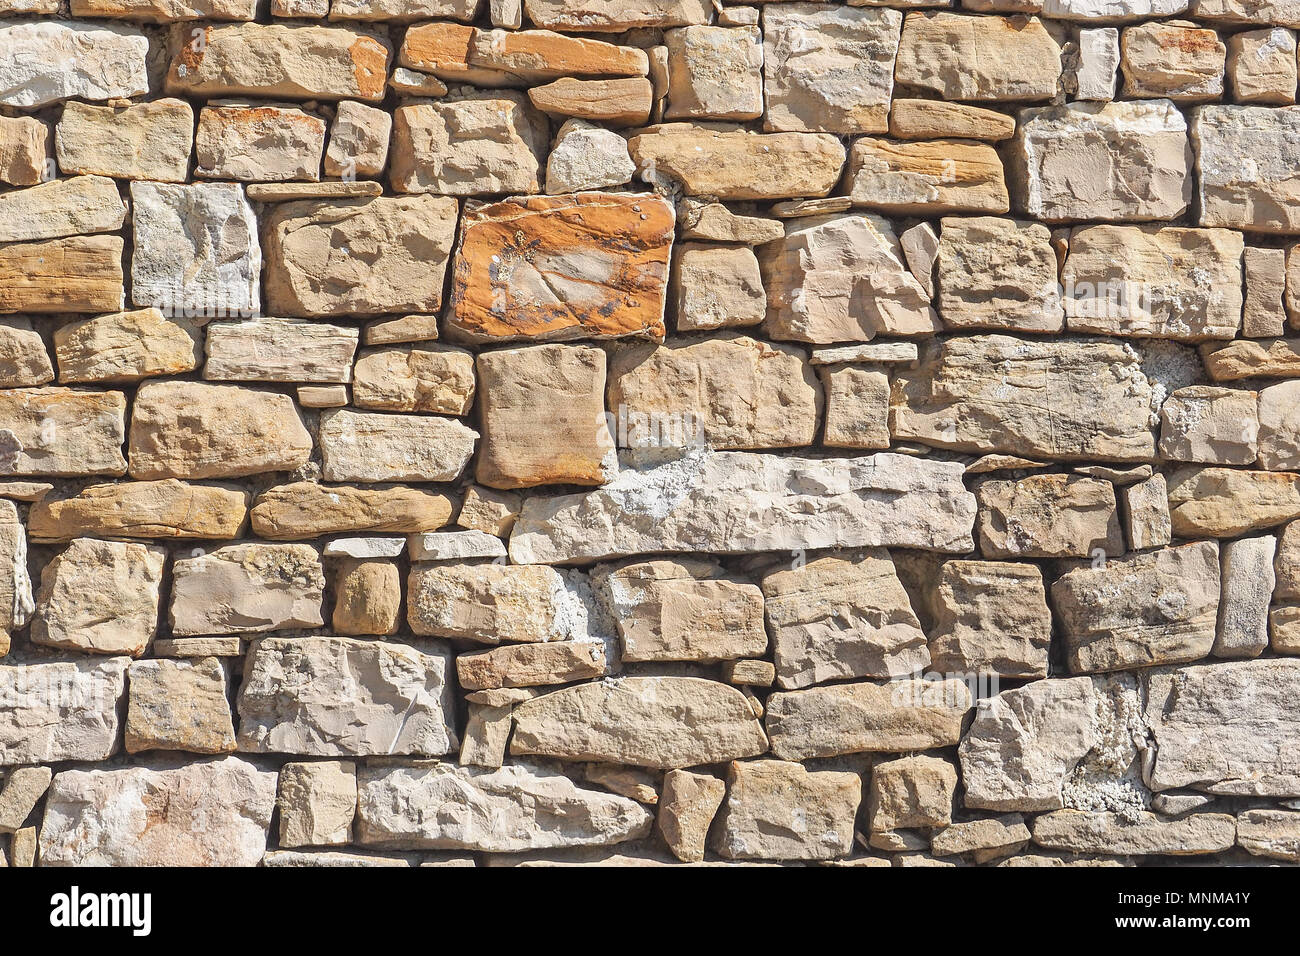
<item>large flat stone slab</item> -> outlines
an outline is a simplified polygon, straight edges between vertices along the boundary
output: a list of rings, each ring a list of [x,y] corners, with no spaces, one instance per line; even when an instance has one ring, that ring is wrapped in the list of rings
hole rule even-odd
[[[756,551],[869,546],[905,547],[960,553],[973,549],[974,498],[963,486],[959,463],[931,461],[895,454],[819,460],[735,452],[696,453],[664,465],[621,469],[616,480],[587,494],[527,498],[510,539],[510,554],[517,563],[583,562],[642,553],[694,551],[723,554]]]

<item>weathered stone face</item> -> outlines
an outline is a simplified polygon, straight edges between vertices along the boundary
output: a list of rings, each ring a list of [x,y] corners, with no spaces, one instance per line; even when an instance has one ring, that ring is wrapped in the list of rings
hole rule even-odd
[[[167,552],[161,548],[138,543],[99,541],[88,538],[77,538],[43,570],[32,634],[32,642],[73,651],[140,656],[154,637],[159,614],[160,593]]]
[[[97,106],[73,101],[66,103],[55,131],[59,169],[69,173],[92,174],[128,179],[149,179],[183,184],[188,175],[195,116],[191,107],[185,100],[168,98],[129,106]]]
[[[638,803],[628,798],[576,786],[568,777],[552,770],[518,764],[497,769],[481,769],[443,765],[428,767],[378,767],[364,769],[358,774],[359,798],[357,840],[363,845],[440,849],[466,849],[495,853],[574,846],[602,846],[640,838],[648,834],[654,818]],[[427,807],[443,808],[429,815]],[[467,803],[472,813],[461,812]]]
[[[54,238],[83,233],[107,232],[121,228],[125,217],[125,207],[112,180],[98,176],[78,176],[66,179],[55,180],[27,189],[8,191],[0,196],[0,242],[20,242]]]
[[[1242,300],[1241,289],[1243,242],[1241,235],[1227,230],[1098,225],[1073,230],[1062,274],[1067,322],[1071,331],[1189,341],[1234,337],[1241,323]]]
[[[262,234],[266,252],[268,307],[279,315],[344,315],[401,312],[437,312],[441,306],[443,281],[451,251],[458,208],[453,199],[432,196],[296,202],[279,205],[263,223]]]
[[[117,751],[119,739],[119,703],[124,693],[129,657],[113,657],[102,659],[83,658],[69,663],[33,663],[16,666],[0,666],[0,698],[6,705],[0,709],[0,767],[70,760],[89,761],[106,759]]]
[[[993,217],[963,218],[948,217],[941,221],[942,229],[938,248],[939,312],[948,328],[979,328],[1050,332],[1062,330],[1064,319],[1057,279],[1057,262],[1049,230],[1044,226]]]
[[[83,866],[256,866],[262,859],[275,802],[276,773],[259,769],[241,759],[229,757],[167,769],[130,767],[108,770],[68,770],[57,774],[48,794],[41,834],[41,859],[48,865]]]
[[[844,341],[867,341],[878,335],[924,335],[939,330],[938,317],[930,305],[931,296],[904,264],[904,253],[887,221],[867,214],[796,219],[787,225],[784,239],[764,245],[758,256],[767,293],[767,318],[764,328],[772,338],[822,344]]]
[[[1187,208],[1192,198],[1192,155],[1185,119],[1171,101],[1157,100],[1148,102],[1080,103],[1023,111],[1008,163],[1018,210],[1046,222],[1066,222],[1090,219],[1143,221],[1178,218]]]
[[[208,106],[200,112],[195,144],[197,167],[195,175],[204,178],[249,181],[314,181],[320,179],[320,165],[325,146],[326,123],[320,117],[294,107],[270,104],[247,105],[220,101],[218,105]]]
[[[846,176],[852,203],[882,213],[899,216],[929,216],[956,213],[1005,213],[1010,208],[1002,161],[992,147],[982,144],[945,140],[929,142],[899,142],[865,137],[855,141],[850,151]]]
[[[131,186],[133,236],[132,279],[132,301],[139,307],[154,306],[169,314],[203,316],[245,316],[259,312],[261,256],[255,215],[240,185],[229,183],[182,185],[134,182]]]
[[[202,362],[197,325],[192,320],[167,318],[157,309],[149,308],[98,316],[63,325],[54,331],[54,343],[60,381],[66,383],[102,383],[127,384],[151,377],[190,372]]]
[[[124,302],[122,262],[123,242],[119,236],[97,235],[0,246],[0,313],[23,312],[46,313],[96,313],[120,310]]]
[[[223,547],[206,554],[174,561],[172,599],[169,615],[174,635],[198,635],[257,632],[289,628],[308,628],[322,626],[321,607],[324,579],[316,549],[302,544],[264,544],[251,542]]]
[[[1125,29],[1122,38],[1122,68],[1125,80],[1125,93],[1139,98],[1166,97],[1179,102],[1190,102],[1212,100],[1222,96],[1226,48],[1213,29],[1196,29],[1171,23],[1147,23]]]
[[[699,454],[657,467],[622,469],[615,481],[593,492],[550,499],[527,498],[510,539],[512,560],[531,563],[586,562],[638,553],[696,551],[709,553],[870,546],[899,546],[960,553],[971,549],[974,499],[961,487],[961,466],[886,454],[834,461],[721,452]],[[815,513],[800,508],[811,482],[836,490]],[[675,482],[679,494],[668,509],[650,507],[666,481]]]
[[[1075,558],[1093,557],[1099,549],[1105,555],[1120,555],[1124,550],[1113,487],[1109,482],[1078,476],[1052,474],[1030,476],[1019,481],[985,480],[975,487],[981,513],[977,522],[981,551],[985,556],[995,558]]]
[[[542,642],[586,637],[585,601],[578,587],[571,588],[562,574],[549,567],[508,565],[493,563],[461,564],[434,564],[413,565],[408,582],[408,623],[415,634],[495,644],[501,642]]]
[[[275,540],[289,540],[311,538],[324,534],[369,532],[388,533],[416,533],[432,530],[447,524],[455,507],[447,496],[433,491],[399,486],[372,487],[335,485],[327,486],[309,482],[296,482],[270,488],[258,497],[251,513],[252,531],[260,537]]]
[[[965,450],[994,451],[1067,459],[1091,458],[1120,461],[1141,461],[1155,456],[1155,440],[1150,421],[1154,388],[1141,371],[1136,353],[1124,346],[1097,341],[1048,343],[999,335],[953,338],[924,345],[918,368],[900,370],[892,380],[891,432],[895,438],[912,439],[936,446]],[[1091,409],[1107,408],[1106,420],[1099,422]],[[1038,413],[1044,402],[1053,412],[1049,419]]]
[[[1064,633],[1071,670],[1076,673],[1122,670],[1157,664],[1190,661],[1204,657],[1213,646],[1220,591],[1219,550],[1215,542],[1200,542],[1107,561],[1100,567],[1084,567],[1069,571],[1052,585],[1053,604]],[[1152,594],[1160,596],[1153,606]]]
[[[789,761],[859,752],[896,752],[954,745],[961,737],[962,718],[972,705],[970,690],[959,680],[928,681],[909,679],[886,683],[845,683],[771,695],[767,703],[766,725],[773,755]]]
[[[784,689],[796,689],[843,678],[892,678],[920,672],[930,663],[925,637],[887,552],[877,548],[850,558],[823,557],[795,569],[774,571],[763,578],[764,609],[772,639],[777,685]]]
[[[452,481],[460,475],[473,453],[478,433],[454,419],[425,416],[409,416],[356,412],[349,409],[331,409],[322,415],[319,436],[323,464],[322,475],[328,481],[346,482],[427,481]]]
[[[1148,774],[1148,783],[1156,791],[1188,786],[1211,793],[1251,796],[1293,796],[1300,792],[1293,756],[1296,745],[1289,699],[1300,676],[1300,662],[1290,660],[1230,662],[1150,671],[1144,678],[1148,700],[1144,714],[1158,751]]]
[[[382,100],[391,52],[387,43],[370,34],[327,26],[247,23],[202,26],[202,43],[194,43],[190,29],[176,28],[171,39],[171,60],[164,83],[168,93],[193,96],[251,96],[333,100],[349,98],[371,101]]]
[[[766,128],[773,130],[844,133],[883,133],[888,127],[888,108],[895,77],[895,58],[899,50],[899,29],[903,17],[897,10],[815,7],[799,4],[769,4],[764,13],[763,52],[764,90],[767,102]]]
[[[731,28],[698,25],[665,31],[664,38],[667,67],[668,102],[663,115],[668,119],[752,120],[763,115],[763,35],[756,29],[747,27]]]
[[[281,769],[278,782],[277,804],[280,814],[279,846],[287,847],[343,845],[351,842],[358,801],[356,764],[351,761],[314,761],[285,764]]]
[[[237,749],[223,666],[216,657],[205,657],[193,661],[147,660],[134,662],[129,672],[129,689],[124,748],[131,754],[151,750],[174,750],[205,754],[229,753]]]
[[[622,644],[622,661],[716,661],[763,655],[769,641],[763,625],[763,594],[755,585],[722,578],[719,567],[703,562],[651,561],[626,565],[603,574],[603,597],[616,620]]]
[[[733,761],[728,768],[728,795],[720,813],[717,849],[720,855],[732,859],[825,859],[843,855],[852,844],[854,819],[862,796],[861,778],[855,773],[828,771],[809,772],[800,764],[774,760]],[[815,835],[814,839],[804,839],[802,831]]]
[[[149,50],[149,39],[138,29],[118,25],[73,21],[7,21],[0,25],[0,97],[0,105],[33,108],[73,97],[96,101],[137,96],[151,91],[146,61]]]
[[[726,124],[667,123],[629,134],[629,151],[638,168],[638,176],[651,183],[679,183],[687,195],[709,195],[721,200],[778,199],[803,196],[825,196],[835,186],[845,161],[845,148],[833,135],[809,133],[750,133]]]
[[[118,391],[95,392],[62,388],[0,389],[0,422],[4,422],[0,445],[0,476],[21,476],[122,475],[126,464],[121,452],[124,435],[125,396]]]
[[[975,17],[942,12],[909,12],[903,26],[896,70],[897,83],[931,92],[946,100],[1005,100],[1028,101],[1051,99],[1056,93],[1061,71],[1061,48],[1043,23],[1035,16],[1022,21],[998,17]]]
[[[462,222],[448,306],[448,327],[457,335],[475,341],[534,339],[610,338],[629,335],[663,339],[663,311],[673,219],[672,208],[660,198],[645,194],[582,193],[568,197],[521,198],[469,209]]]
[[[0,117],[0,182],[15,186],[32,186],[40,183],[47,172],[46,159],[50,151],[51,130],[47,124],[34,117]],[[67,166],[63,166],[70,172],[81,172]]]
[[[1291,196],[1289,186],[1296,131],[1300,126],[1300,111],[1294,107],[1268,108],[1248,106],[1206,106],[1193,111],[1192,136],[1196,148],[1200,214],[1200,224],[1271,233],[1292,233],[1300,231],[1300,207]]]
[[[547,123],[521,93],[483,93],[435,103],[403,106],[395,112],[392,145],[392,181],[398,191],[412,193],[432,192],[467,196],[503,193],[535,193],[542,187]]]
[[[603,397],[606,378],[606,355],[599,348],[547,345],[495,351],[478,356],[479,409],[485,435],[475,474],[479,483],[507,490],[556,483],[599,485],[613,478],[618,466],[614,442],[607,423]],[[564,449],[557,458],[555,449]]]
[[[822,392],[801,351],[791,347],[773,347],[749,337],[730,337],[705,340],[621,348],[614,352],[609,374],[608,406],[628,421],[626,445],[641,447],[660,443],[651,431],[654,422],[684,421],[687,444],[703,442],[715,448],[771,448],[807,445],[814,442]]]
[[[768,739],[747,700],[738,690],[719,683],[696,678],[631,677],[615,682],[581,684],[548,693],[519,705],[514,712],[515,728],[510,747],[511,754],[544,756],[567,760],[591,760],[661,768],[717,763],[761,754],[767,750]]]
[[[1129,785],[1112,781],[1130,770],[1138,754],[1130,730],[1140,719],[1141,705],[1135,683],[1112,678],[1077,678],[1040,680],[981,701],[972,724],[959,749],[966,806],[997,811],[1048,811],[1068,806],[1125,808],[1136,794]]]
[[[360,756],[389,754],[441,756],[459,747],[451,701],[450,652],[442,648],[333,637],[265,638],[254,644],[239,696],[239,749],[244,752],[331,756]]]
[[[995,674],[1006,677],[1046,678],[1052,622],[1046,599],[1042,573],[1035,565],[1024,563],[963,560],[944,562],[931,603],[933,619],[928,646],[931,666],[936,672],[954,674]]]
[[[235,386],[182,382],[146,383],[136,391],[129,440],[130,473],[136,479],[178,478],[192,479],[241,477],[266,471],[291,470],[307,462],[314,444],[292,400],[287,396]]]

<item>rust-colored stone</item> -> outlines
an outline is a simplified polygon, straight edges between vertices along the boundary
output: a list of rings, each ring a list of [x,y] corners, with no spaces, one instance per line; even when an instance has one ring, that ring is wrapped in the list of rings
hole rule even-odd
[[[674,208],[662,198],[647,194],[578,193],[573,195],[521,197],[465,210],[454,268],[447,327],[458,337],[471,340],[556,340],[637,336],[661,341],[665,333],[663,317],[667,267],[674,226]]]

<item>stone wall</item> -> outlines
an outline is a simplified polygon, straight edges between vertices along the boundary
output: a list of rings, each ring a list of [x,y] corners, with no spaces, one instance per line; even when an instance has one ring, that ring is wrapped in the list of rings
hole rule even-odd
[[[1190,856],[1219,863],[1300,859],[1300,257],[1300,110],[1296,102],[1298,4],[1274,0],[995,0],[740,4],[675,0],[69,0],[0,0],[0,834],[8,865],[827,862],[864,866],[1130,864]]]

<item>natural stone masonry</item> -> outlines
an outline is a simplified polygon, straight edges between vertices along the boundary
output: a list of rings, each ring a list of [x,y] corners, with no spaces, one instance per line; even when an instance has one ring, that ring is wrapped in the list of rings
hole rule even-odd
[[[776,0],[0,0],[0,865],[413,866],[655,865],[905,867],[1296,864],[1300,854],[1300,135],[1295,0]]]

